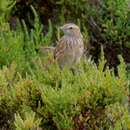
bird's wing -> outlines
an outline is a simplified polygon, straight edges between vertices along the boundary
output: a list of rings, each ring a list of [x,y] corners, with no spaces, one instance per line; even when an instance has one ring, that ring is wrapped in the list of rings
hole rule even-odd
[[[64,38],[64,36],[59,42],[59,43],[56,47],[54,51],[54,57],[56,60],[62,57],[63,55],[64,57],[64,52],[66,49],[66,42]]]

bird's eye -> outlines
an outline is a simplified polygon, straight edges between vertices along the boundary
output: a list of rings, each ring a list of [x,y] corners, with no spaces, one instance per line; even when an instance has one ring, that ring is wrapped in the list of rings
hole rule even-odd
[[[73,29],[71,26],[69,29]]]

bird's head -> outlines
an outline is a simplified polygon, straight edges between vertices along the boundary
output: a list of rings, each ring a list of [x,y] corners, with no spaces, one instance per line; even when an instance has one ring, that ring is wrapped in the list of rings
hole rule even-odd
[[[59,28],[62,30],[63,30],[64,34],[70,36],[74,36],[78,37],[82,36],[80,30],[80,28],[76,25],[73,23],[70,23],[66,24]]]

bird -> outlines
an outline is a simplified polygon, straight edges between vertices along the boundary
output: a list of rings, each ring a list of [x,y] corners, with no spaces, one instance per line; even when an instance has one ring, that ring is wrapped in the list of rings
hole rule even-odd
[[[80,62],[82,55],[83,57],[84,49],[83,37],[80,30],[80,29],[76,24],[72,23],[67,23],[65,24],[61,27],[60,28],[63,32],[64,34],[59,41],[54,50],[54,58],[58,63],[61,69],[63,69],[65,66],[72,67]]]

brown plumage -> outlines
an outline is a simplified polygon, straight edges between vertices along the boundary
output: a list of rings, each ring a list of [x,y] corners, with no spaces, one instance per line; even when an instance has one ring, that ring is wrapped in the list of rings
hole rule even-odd
[[[62,31],[63,29],[64,35],[60,40],[59,43],[56,47],[54,51],[54,57],[57,61],[58,62],[61,69],[65,66],[73,67],[73,65],[79,63],[84,51],[83,39],[82,35],[80,31],[80,28],[76,25],[72,23],[67,23],[69,24],[65,24],[62,28],[61,26]]]

